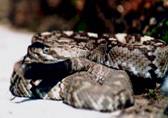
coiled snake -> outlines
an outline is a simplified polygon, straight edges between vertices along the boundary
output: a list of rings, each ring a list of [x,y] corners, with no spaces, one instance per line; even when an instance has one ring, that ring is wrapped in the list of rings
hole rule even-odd
[[[60,31],[49,32],[39,33],[33,36],[32,43],[28,48],[27,53],[22,60],[19,61],[15,64],[13,73],[11,80],[10,91],[15,96],[46,99],[61,100],[75,107],[92,109],[102,111],[113,111],[119,109],[125,108],[134,104],[133,91],[132,83],[134,84],[132,80],[136,80],[136,78],[140,78],[142,81],[151,80],[155,82],[162,80],[167,71],[168,65],[168,47],[166,43],[160,40],[147,36],[120,34],[113,35],[107,34],[103,34],[99,35],[95,33],[84,32]]]

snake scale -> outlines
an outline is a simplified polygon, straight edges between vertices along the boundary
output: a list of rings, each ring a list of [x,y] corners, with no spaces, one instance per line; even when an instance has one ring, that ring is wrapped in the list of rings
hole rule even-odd
[[[99,34],[87,32],[59,31],[55,31],[49,32],[38,33],[33,36],[31,45],[27,48],[27,53],[22,60],[19,61],[15,64],[13,73],[11,78],[10,91],[15,96],[34,98],[50,99],[55,100],[60,100],[74,107],[92,109],[102,111],[112,111],[128,107],[134,104],[133,89],[131,79],[141,78],[143,81],[147,80],[151,80],[156,82],[162,80],[167,71],[168,65],[168,47],[165,42],[148,36],[130,35],[122,33],[113,35],[109,34]]]

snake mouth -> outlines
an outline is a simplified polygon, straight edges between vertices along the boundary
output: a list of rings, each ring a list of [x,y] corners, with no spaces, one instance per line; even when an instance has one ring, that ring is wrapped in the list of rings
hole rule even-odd
[[[9,89],[12,95],[19,97],[38,98],[36,99],[43,98],[46,96],[47,96],[48,91],[49,91],[60,81],[66,76],[69,75],[69,66],[68,68],[69,63],[63,61],[63,62],[51,64],[35,63],[29,63],[31,64],[26,63],[22,63],[22,61],[20,61],[15,64],[14,68],[10,81],[10,85]],[[57,70],[56,72],[54,71]]]

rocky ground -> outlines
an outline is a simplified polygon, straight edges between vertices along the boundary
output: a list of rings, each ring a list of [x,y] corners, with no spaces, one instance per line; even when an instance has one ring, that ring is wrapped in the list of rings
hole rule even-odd
[[[167,101],[168,99],[166,97],[159,95],[161,94],[157,91],[154,92],[153,89],[150,94],[150,92],[146,94],[140,95],[136,95],[135,98],[135,103],[136,103],[133,107],[127,108],[129,109],[123,110],[123,112],[121,114],[121,118],[135,118],[133,117],[142,118],[167,118],[168,116],[167,112],[165,108],[166,108],[168,104]]]

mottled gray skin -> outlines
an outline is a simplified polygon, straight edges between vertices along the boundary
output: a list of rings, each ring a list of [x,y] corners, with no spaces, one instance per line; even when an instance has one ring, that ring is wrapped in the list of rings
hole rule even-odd
[[[156,79],[163,78],[167,71],[168,65],[168,61],[166,57],[168,57],[168,47],[166,43],[160,40],[147,36],[135,36],[123,34],[116,34],[115,36],[111,36],[107,34],[104,34],[100,36],[96,34],[92,33],[86,33],[80,32],[82,33],[66,32],[62,32],[56,31],[58,32],[47,32],[35,35],[32,40],[33,44],[29,47],[27,59],[30,57],[32,62],[34,61],[46,63],[58,62],[69,58],[78,57],[86,58],[92,61],[108,66],[108,67],[127,71],[138,77]]]
[[[113,36],[106,34],[99,36],[93,33],[76,33],[68,31],[64,32],[57,31],[55,32],[48,32],[37,34],[32,38],[32,44],[28,47],[28,51],[22,62],[18,62],[15,66],[13,75],[11,79],[11,83],[10,90],[14,96],[33,97],[37,97],[45,99],[63,100],[66,103],[79,108],[87,108],[102,111],[112,111],[130,106],[134,103],[132,86],[129,78],[126,72],[118,70],[124,70],[128,72],[128,73],[137,77],[156,80],[161,78],[166,74],[168,62],[166,58],[168,55],[167,45],[163,41],[152,39],[154,38],[145,36],[144,37],[125,35],[127,34],[117,34]],[[61,66],[68,68],[66,71],[64,71],[67,76],[53,86],[48,85],[46,86],[39,86],[43,80],[39,78],[31,78],[25,76],[26,71],[29,69],[29,64],[33,63],[50,65],[49,64],[65,63]],[[56,74],[62,68],[58,68],[54,70]]]
[[[80,108],[84,108],[96,110],[101,111],[112,111],[128,107],[132,105],[133,105],[134,101],[132,87],[130,80],[126,72],[118,70],[114,70],[93,62],[89,60],[82,58],[74,58],[70,60],[71,62],[71,72],[75,72],[74,74],[70,74],[70,75],[62,79],[59,83],[55,83],[54,86],[51,84],[47,84],[47,86],[40,86],[40,83],[44,82],[43,81],[42,79],[31,80],[31,78],[25,78],[24,74],[29,67],[25,63],[19,62],[15,64],[14,73],[11,79],[11,83],[10,90],[11,91],[13,95],[21,97],[40,98],[44,99],[61,100],[66,103],[75,107]],[[45,90],[49,88],[51,88],[47,91]]]

